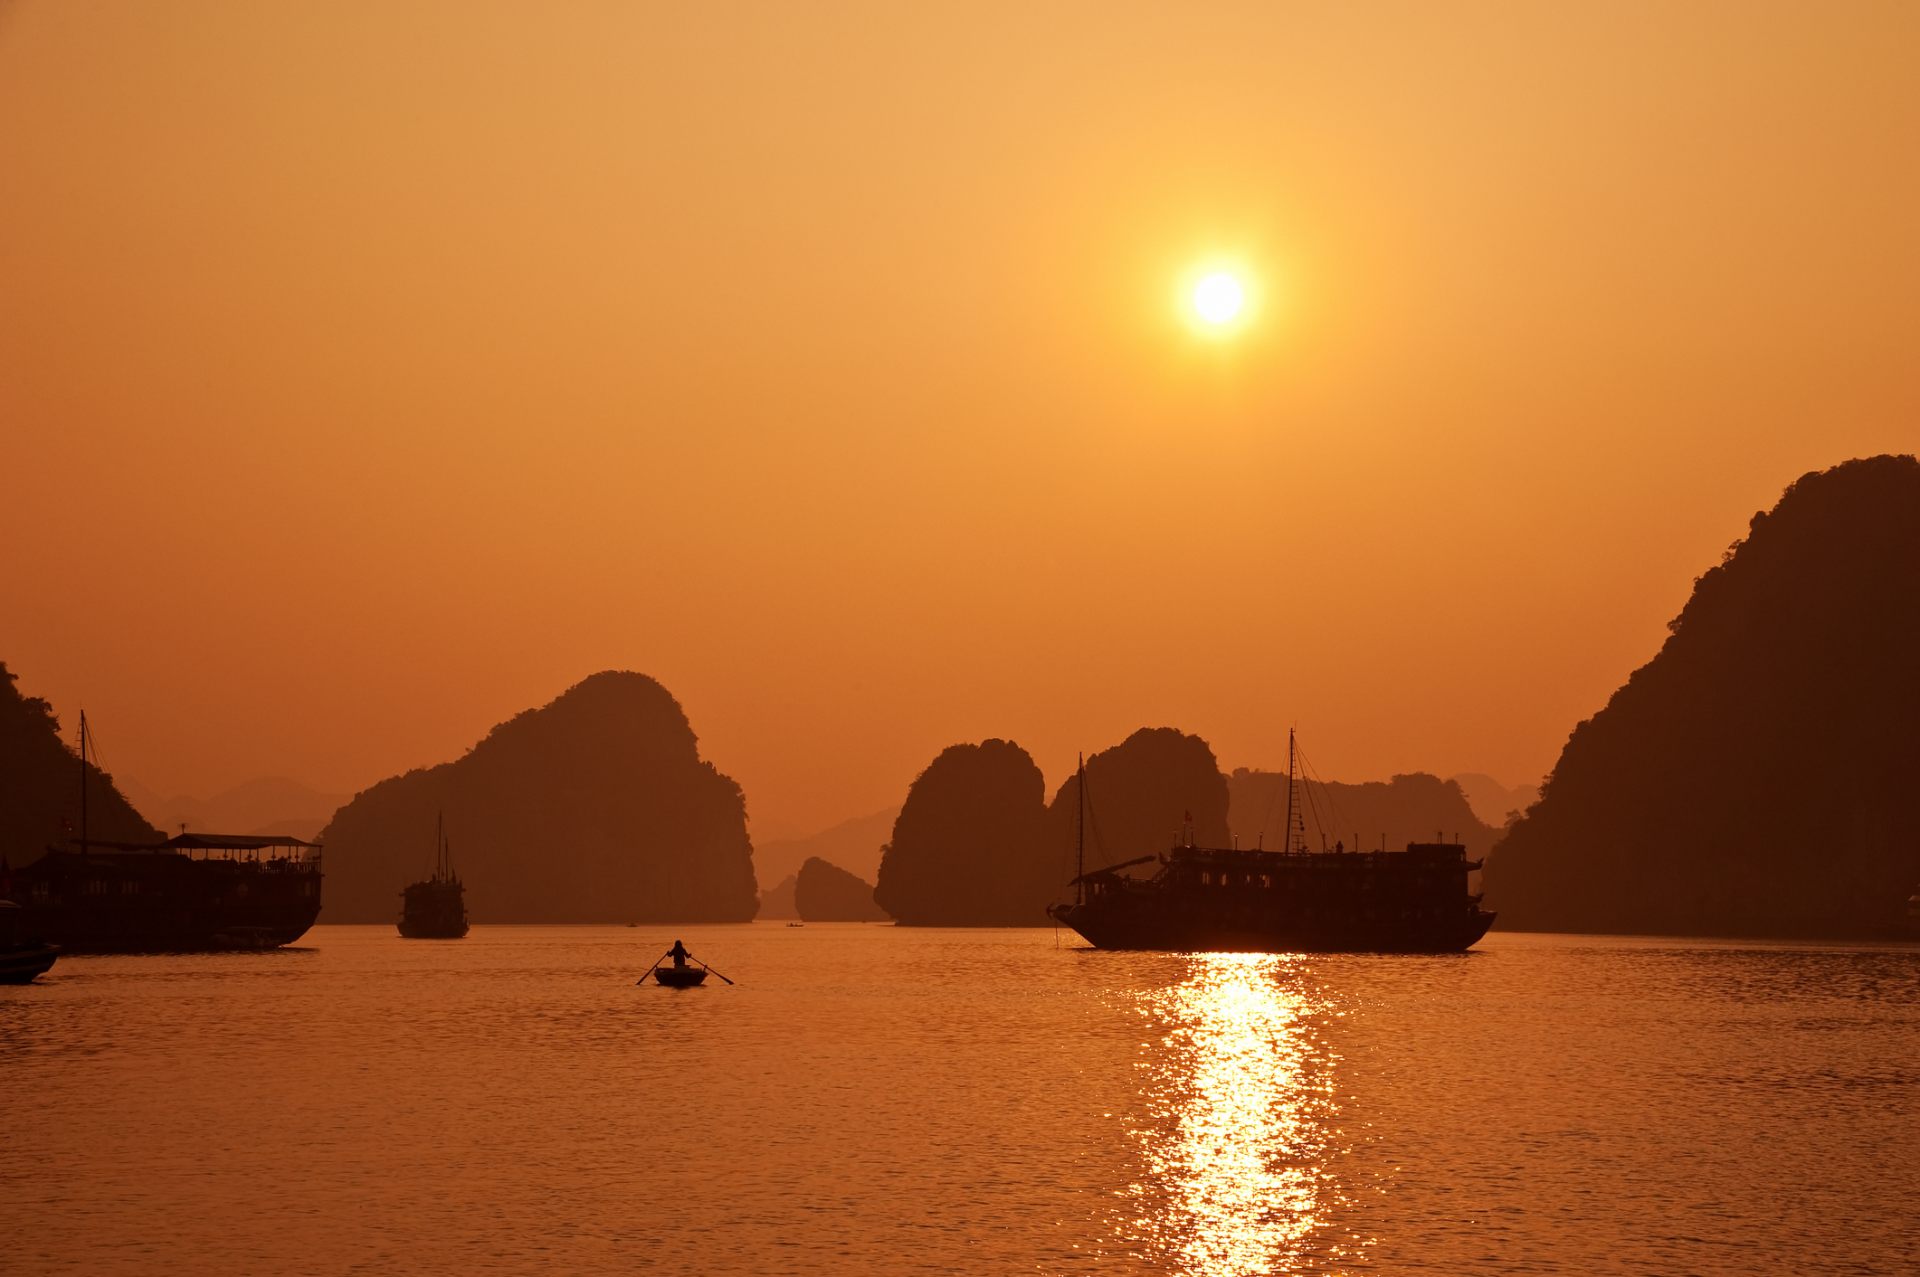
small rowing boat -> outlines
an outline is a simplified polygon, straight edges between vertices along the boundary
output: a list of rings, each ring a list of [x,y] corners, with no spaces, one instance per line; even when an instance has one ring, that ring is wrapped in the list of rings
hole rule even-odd
[[[654,963],[651,974],[659,985],[671,988],[691,988],[700,986],[710,973],[731,986],[732,981],[689,953],[680,940],[676,939],[672,947]],[[644,984],[647,978],[643,975],[637,983]],[[662,965],[671,958],[671,965]]]

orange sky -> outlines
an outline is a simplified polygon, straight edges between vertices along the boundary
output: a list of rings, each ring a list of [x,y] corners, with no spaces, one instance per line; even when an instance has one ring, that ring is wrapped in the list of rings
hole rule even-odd
[[[454,755],[496,721],[605,666],[648,671],[681,697],[711,759],[743,783],[762,838],[885,806],[946,743],[1003,734],[1029,747],[1055,784],[1073,757],[1150,723],[1201,732],[1228,766],[1282,764],[1291,721],[1330,778],[1485,769],[1513,783],[1545,772],[1570,728],[1655,650],[1693,580],[1798,473],[1857,455],[1920,446],[1920,7],[1906,4],[993,5],[287,4],[0,3],[0,556],[0,657],[68,717],[84,702],[115,770],[160,790],[204,793],[264,773],[343,790]],[[1175,278],[1216,252],[1253,264],[1267,302],[1234,342],[1196,340],[1168,303]]]

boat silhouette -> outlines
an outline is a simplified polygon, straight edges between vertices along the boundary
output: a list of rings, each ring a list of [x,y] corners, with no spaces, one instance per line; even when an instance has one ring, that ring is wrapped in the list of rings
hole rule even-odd
[[[1180,845],[1160,855],[1148,855],[1090,871],[1084,870],[1086,791],[1084,762],[1080,770],[1080,809],[1077,815],[1075,900],[1049,907],[1048,914],[1099,948],[1201,952],[1462,952],[1481,940],[1496,916],[1479,908],[1480,896],[1469,892],[1468,874],[1482,863],[1468,860],[1459,842],[1409,843],[1404,851],[1348,851],[1342,843],[1318,852],[1307,849],[1294,738],[1289,732],[1287,847],[1282,851],[1194,846],[1189,823]],[[1157,863],[1153,877],[1142,879],[1125,876],[1121,870]]]
[[[410,938],[459,939],[468,934],[469,922],[464,903],[464,885],[451,867],[450,844],[445,834],[443,819],[436,817],[436,864],[430,878],[407,886],[402,893],[402,912],[397,926],[402,937]]]

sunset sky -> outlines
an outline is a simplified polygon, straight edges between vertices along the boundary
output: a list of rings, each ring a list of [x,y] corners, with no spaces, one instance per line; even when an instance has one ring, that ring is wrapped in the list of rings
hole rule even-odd
[[[1510,783],[1539,779],[1573,727],[1656,650],[1693,581],[1799,473],[1920,441],[1920,6],[1909,4],[875,4],[0,3],[0,658],[69,722],[84,703],[111,770],[159,791],[207,793],[264,774],[345,792],[457,754],[496,722],[610,666],[653,674],[682,700],[712,762],[744,784],[757,838],[804,831],[888,805],[945,744],[999,735],[1020,741],[1057,785],[1075,755],[1161,723],[1207,736],[1224,765],[1283,766],[1291,723],[1330,779],[1484,770]],[[1231,334],[1196,332],[1178,290],[1224,262],[1253,303]]]

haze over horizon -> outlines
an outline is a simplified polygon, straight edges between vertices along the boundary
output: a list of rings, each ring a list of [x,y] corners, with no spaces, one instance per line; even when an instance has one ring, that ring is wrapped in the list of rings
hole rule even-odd
[[[265,774],[341,793],[456,756],[497,723],[608,667],[654,676],[685,706],[705,757],[744,786],[756,838],[812,831],[890,805],[947,744],[1013,738],[1058,786],[1074,758],[1162,724],[1206,737],[1223,767],[1283,768],[1289,723],[1331,780],[1484,771],[1512,786],[1542,777],[1572,729],[1657,650],[1696,577],[1801,473],[1920,443],[1910,335],[1920,329],[1920,84],[1910,72],[1920,10],[1894,5],[1621,5],[1599,10],[1231,5],[1174,18],[1146,4],[934,11],[873,4],[721,11],[447,5],[0,4],[0,414],[9,469],[0,658],[71,724],[84,703],[113,769],[163,793],[209,794]],[[1196,337],[1168,301],[1182,275],[1218,256],[1240,262],[1263,304],[1231,341]]]

